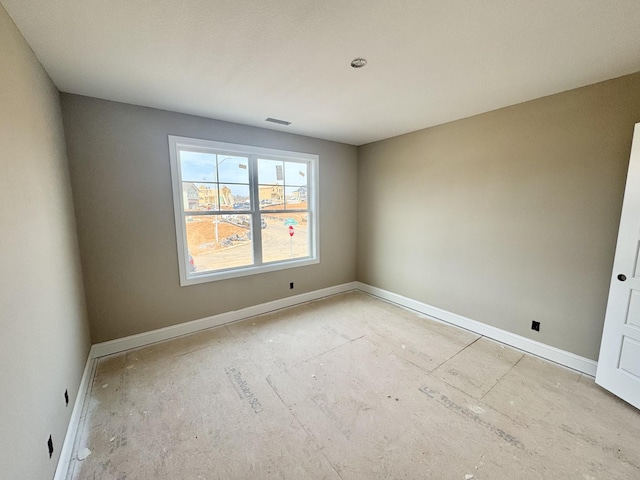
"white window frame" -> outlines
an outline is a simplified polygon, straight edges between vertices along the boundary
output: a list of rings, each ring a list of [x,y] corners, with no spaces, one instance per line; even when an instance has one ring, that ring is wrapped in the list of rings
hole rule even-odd
[[[319,263],[319,243],[318,224],[319,218],[318,181],[319,155],[289,151],[169,135],[169,147],[178,259],[181,286],[185,286],[298,267]],[[185,217],[199,214],[185,210],[183,202],[181,169],[179,163],[179,150],[195,149],[218,154],[240,155],[249,157],[249,183],[252,201],[250,212],[244,212],[252,217],[252,241],[254,256],[254,265],[237,267],[223,270],[200,272],[188,272],[188,250]],[[302,161],[308,164],[308,176],[307,195],[309,256],[300,258],[267,263],[262,263],[260,215],[266,211],[261,211],[258,190],[257,157],[288,161]]]

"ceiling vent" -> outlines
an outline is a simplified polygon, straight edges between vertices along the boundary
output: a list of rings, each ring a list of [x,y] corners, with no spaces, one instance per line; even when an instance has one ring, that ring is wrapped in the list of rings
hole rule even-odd
[[[270,117],[265,120],[265,121],[282,125],[290,125],[291,123],[291,122],[283,120],[272,118]]]

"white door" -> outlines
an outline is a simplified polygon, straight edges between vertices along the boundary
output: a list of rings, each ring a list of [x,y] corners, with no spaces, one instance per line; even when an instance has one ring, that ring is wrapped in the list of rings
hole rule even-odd
[[[640,408],[640,122],[635,127],[615,256],[596,378],[597,383],[637,408]]]

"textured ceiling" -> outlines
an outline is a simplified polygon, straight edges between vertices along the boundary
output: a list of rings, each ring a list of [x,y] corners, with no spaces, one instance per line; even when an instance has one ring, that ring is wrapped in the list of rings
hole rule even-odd
[[[640,71],[640,0],[396,0],[253,0],[1,0],[54,82],[61,91],[186,113],[359,145],[630,73]],[[369,65],[358,70],[349,67],[352,58],[364,56]],[[264,122],[268,116],[293,122],[289,127]]]

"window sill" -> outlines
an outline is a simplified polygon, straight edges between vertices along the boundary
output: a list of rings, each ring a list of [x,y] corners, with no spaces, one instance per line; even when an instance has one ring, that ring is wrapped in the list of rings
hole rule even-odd
[[[277,263],[269,264],[258,266],[252,266],[236,268],[230,270],[215,272],[204,272],[200,273],[196,271],[187,275],[181,275],[181,279],[180,283],[181,287],[241,277],[253,275],[299,267],[311,265],[319,263],[319,258],[304,258],[287,261],[281,261]]]

